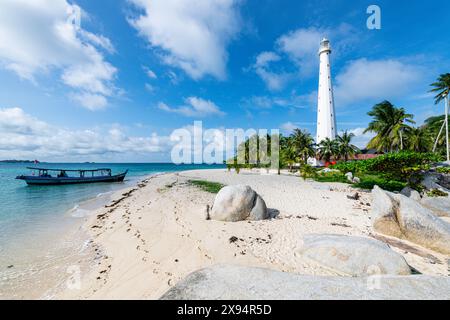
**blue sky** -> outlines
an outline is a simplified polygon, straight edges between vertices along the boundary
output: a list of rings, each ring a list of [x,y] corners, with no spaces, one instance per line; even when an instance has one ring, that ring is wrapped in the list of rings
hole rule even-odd
[[[219,0],[215,1],[133,0],[90,1],[42,0],[0,0],[0,158],[35,158],[51,161],[168,161],[171,143],[169,137],[174,129],[191,126],[195,120],[202,120],[205,128],[279,128],[286,134],[295,127],[305,128],[315,135],[318,64],[317,51],[321,37],[328,37],[333,45],[332,68],[339,130],[352,130],[357,134],[356,142],[362,146],[369,137],[361,132],[370,120],[366,114],[374,104],[386,99],[414,113],[418,124],[430,116],[442,113],[443,107],[436,107],[428,90],[431,82],[450,69],[450,42],[445,30],[450,30],[449,1],[346,1],[342,0],[286,1]],[[381,8],[381,30],[369,30],[366,26],[368,6],[373,4]],[[81,26],[76,25],[77,7],[81,10]]]

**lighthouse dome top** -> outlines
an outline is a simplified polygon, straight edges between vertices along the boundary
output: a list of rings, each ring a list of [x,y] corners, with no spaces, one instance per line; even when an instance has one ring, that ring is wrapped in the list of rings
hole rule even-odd
[[[320,54],[324,52],[331,52],[331,47],[330,42],[327,38],[323,38],[320,43],[320,47],[319,54]]]

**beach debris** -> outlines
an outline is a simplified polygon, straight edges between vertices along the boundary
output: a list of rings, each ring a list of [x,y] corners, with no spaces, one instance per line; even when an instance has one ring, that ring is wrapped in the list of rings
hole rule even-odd
[[[236,236],[232,236],[229,240],[229,243],[234,243],[238,241],[239,240]]]
[[[351,200],[356,200],[356,201],[360,199],[360,194],[357,192],[354,193],[350,195],[347,195],[347,198]]]
[[[110,205],[106,205],[105,208],[111,208],[115,207],[122,202],[131,196],[134,192],[138,190],[139,189],[133,189],[123,194],[121,198],[112,202]]]
[[[424,207],[420,203],[400,194],[396,194],[385,191],[377,186],[375,186],[372,192],[373,202],[372,206],[373,226],[376,231],[385,235],[408,240],[429,249],[445,254],[450,254],[450,223],[449,223],[434,215],[432,211]]]
[[[308,218],[306,219],[314,221],[318,220],[318,218],[307,215],[301,215],[303,216],[298,216],[295,218],[299,219]]]
[[[11,265],[7,266],[7,269],[11,269],[14,268],[14,265]]]
[[[207,205],[206,208],[206,220],[211,220],[210,211],[210,205]]]
[[[269,212],[265,202],[251,187],[242,185],[237,185],[235,186],[227,186],[221,189],[217,195],[210,215],[211,219],[220,221],[235,222],[247,220],[251,220],[255,221],[269,219]]]
[[[340,235],[322,235],[307,235],[303,237],[303,246],[296,251],[295,254],[301,256],[311,259],[320,264],[337,272],[352,276],[365,276],[376,270],[376,274],[407,275],[411,274],[411,270],[403,256],[390,249],[388,245],[375,239],[360,237]]]
[[[346,228],[350,228],[352,227],[344,223],[339,223],[335,222],[330,224],[333,226],[337,226]]]

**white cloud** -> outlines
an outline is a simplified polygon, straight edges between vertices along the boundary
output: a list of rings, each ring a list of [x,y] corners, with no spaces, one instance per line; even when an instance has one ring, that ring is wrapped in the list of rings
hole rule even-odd
[[[194,97],[190,97],[185,100],[186,104],[182,106],[173,108],[164,103],[159,103],[158,108],[162,110],[167,112],[180,114],[184,116],[191,117],[204,117],[213,115],[217,115],[221,116],[226,115],[214,102],[200,98]]]
[[[151,79],[156,79],[158,78],[155,72],[150,69],[147,67],[143,67],[144,70],[147,76]]]
[[[317,54],[320,41],[327,33],[327,31],[321,30],[314,28],[310,28],[306,29],[299,29],[288,33],[282,36],[277,40],[277,44],[280,50],[288,55],[291,59],[299,65],[304,74],[310,73],[318,63],[318,58]]]
[[[308,78],[314,75],[319,66],[318,53],[320,42],[324,37],[330,38],[336,53],[340,55],[347,51],[358,39],[358,34],[353,27],[347,24],[342,24],[334,28],[320,28],[314,27],[297,29],[289,32],[279,37],[275,43],[275,52],[262,52],[257,58],[256,62],[253,66],[254,71],[266,84],[270,90],[282,90],[288,82],[299,77]],[[285,62],[285,58],[294,64],[297,70],[296,72],[276,72],[270,69],[269,64],[277,62]]]
[[[19,108],[0,109],[0,158],[4,159],[19,158],[36,159],[49,158],[54,160],[60,158],[71,158],[76,160],[88,156],[104,156],[110,154],[136,154],[145,155],[167,151],[169,141],[169,137],[161,137],[154,133],[146,137],[137,137],[127,136],[121,127],[112,126],[108,129],[93,129],[73,131],[52,125],[33,117]]]
[[[86,108],[92,111],[95,111],[103,109],[107,106],[108,102],[104,95],[98,94],[94,94],[86,92],[83,93],[75,94],[71,95],[71,98],[75,101],[81,104]]]
[[[320,41],[324,38],[330,38],[332,46],[334,50],[334,54],[341,55],[359,39],[356,30],[350,25],[344,23],[334,28],[318,28],[314,27],[298,29],[287,33],[279,38],[276,43],[278,50],[288,55],[291,60],[300,67],[300,76],[307,77],[314,75],[314,71],[318,69],[319,64],[318,59],[318,53]]]
[[[61,81],[75,91],[70,96],[78,96],[77,101],[87,108],[92,109],[92,99],[84,100],[84,97],[102,96],[104,98],[98,100],[106,101],[108,97],[112,96],[115,89],[113,83],[117,69],[105,60],[104,55],[101,50],[111,53],[116,52],[109,39],[101,35],[91,33],[79,27],[76,22],[82,16],[76,15],[82,10],[76,4],[70,4],[65,0],[2,0],[0,14],[0,66],[14,72],[22,78],[35,82],[38,76],[54,70],[61,71]]]
[[[129,19],[130,23],[138,30],[141,36],[145,37],[152,47],[161,50],[160,57],[164,63],[182,69],[191,77],[197,80],[207,75],[211,75],[219,79],[224,79],[226,75],[226,65],[228,57],[227,46],[240,30],[241,23],[238,11],[239,0],[194,0],[190,1],[178,0],[129,0],[145,13]]]
[[[290,133],[294,131],[292,130],[299,128],[299,126],[291,122],[285,122],[287,123],[283,123],[280,127],[282,130],[288,133]]]
[[[155,92],[156,88],[152,85],[147,83],[145,84],[145,88],[148,92],[152,93]]]
[[[413,91],[418,82],[422,76],[422,70],[418,67],[404,63],[398,60],[380,60],[372,61],[365,59],[359,59],[348,64],[341,73],[337,75],[335,83],[335,97],[337,106],[343,106],[368,100],[387,100],[402,96]]]
[[[277,54],[273,52],[262,52],[256,57],[256,61],[253,68],[255,72],[264,82],[269,90],[276,91],[281,90],[289,79],[291,74],[285,73],[279,73],[271,71],[270,64],[281,60],[281,57]]]
[[[289,95],[285,96],[253,96],[249,98],[245,98],[241,100],[241,104],[244,108],[253,109],[270,109],[274,107],[279,107],[300,109],[307,108],[317,103],[317,92],[315,91],[308,94],[299,95],[293,92]]]

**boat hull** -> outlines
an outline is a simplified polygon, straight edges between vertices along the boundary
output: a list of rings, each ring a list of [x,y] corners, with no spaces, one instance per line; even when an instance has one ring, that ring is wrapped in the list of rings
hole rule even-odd
[[[121,174],[112,176],[87,177],[86,178],[64,177],[61,178],[57,177],[47,177],[25,176],[20,176],[16,178],[24,181],[29,185],[65,185],[78,184],[101,183],[106,183],[123,182],[126,176],[127,172]]]

